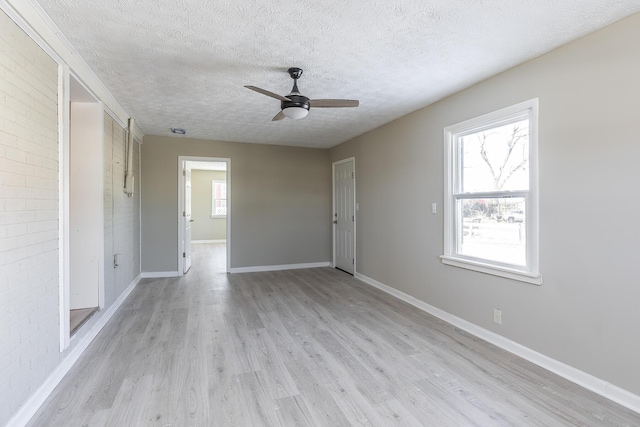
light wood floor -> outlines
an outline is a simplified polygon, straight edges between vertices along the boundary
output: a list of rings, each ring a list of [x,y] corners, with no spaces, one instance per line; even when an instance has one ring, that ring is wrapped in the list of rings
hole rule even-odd
[[[194,245],[193,268],[185,278],[143,280],[33,419],[33,426],[472,426],[640,426],[640,416],[472,336],[360,282],[346,274],[330,268],[228,275],[215,266],[216,245]]]

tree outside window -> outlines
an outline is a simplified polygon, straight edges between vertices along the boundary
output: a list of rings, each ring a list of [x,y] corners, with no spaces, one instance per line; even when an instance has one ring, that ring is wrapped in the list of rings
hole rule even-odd
[[[537,100],[533,100],[446,128],[445,137],[447,145],[445,223],[445,253],[442,258],[445,263],[486,272],[508,272],[507,277],[519,278],[524,275],[525,281],[538,282],[537,158]]]

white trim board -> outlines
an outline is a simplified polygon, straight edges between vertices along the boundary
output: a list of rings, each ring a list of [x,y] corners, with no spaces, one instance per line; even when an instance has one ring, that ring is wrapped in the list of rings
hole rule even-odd
[[[221,243],[226,243],[226,239],[221,239],[217,240],[193,240],[192,239],[191,244],[202,244]]]
[[[142,272],[140,276],[144,279],[149,278],[162,278],[179,277],[182,275],[177,271],[163,271],[161,272]]]
[[[433,306],[403,292],[356,272],[354,277],[403,301],[408,303],[461,329],[539,366],[595,393],[636,412],[640,413],[640,396],[630,392],[592,375],[556,360],[502,336]]]
[[[229,273],[263,272],[285,270],[300,269],[315,268],[328,267],[332,264],[329,262],[318,262],[316,263],[306,263],[296,264],[278,265],[256,266],[245,267],[231,268]]]
[[[38,389],[27,399],[23,405],[9,421],[6,427],[14,427],[23,426],[27,424],[65,376],[72,368],[83,353],[94,339],[116,312],[135,288],[141,279],[139,274],[130,284],[113,304],[109,307],[88,332],[88,333],[78,340],[77,344],[61,362],[57,367]]]

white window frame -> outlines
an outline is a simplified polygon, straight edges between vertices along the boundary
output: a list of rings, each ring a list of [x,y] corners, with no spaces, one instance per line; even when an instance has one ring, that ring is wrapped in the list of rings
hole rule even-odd
[[[445,173],[444,204],[444,253],[441,257],[441,261],[445,264],[538,285],[542,285],[542,277],[539,271],[539,204],[538,181],[538,99],[536,98],[449,126],[444,128],[445,155],[444,164]],[[461,173],[459,165],[460,155],[456,150],[458,146],[457,139],[466,135],[497,127],[519,119],[529,119],[529,191],[501,191],[465,194],[458,191],[460,187]],[[458,199],[483,197],[524,197],[526,210],[526,265],[522,267],[500,263],[495,261],[467,256],[457,253],[457,219],[460,213],[456,212],[456,203]]]
[[[211,213],[210,217],[213,218],[226,218],[226,214],[222,215],[218,214],[215,214],[215,203],[216,199],[215,188],[216,184],[223,184],[226,186],[227,182],[224,180],[212,180],[212,198],[211,209]],[[226,199],[218,199],[221,200],[228,200]]]

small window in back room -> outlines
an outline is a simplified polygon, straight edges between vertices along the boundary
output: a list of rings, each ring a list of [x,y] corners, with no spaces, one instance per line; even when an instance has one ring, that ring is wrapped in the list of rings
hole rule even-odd
[[[226,217],[227,211],[227,200],[226,185],[226,181],[216,180],[212,180],[212,211],[211,218],[222,218]]]
[[[445,128],[446,159],[445,163],[445,251],[442,257],[443,263],[538,284],[542,282],[538,270],[538,204],[537,181],[537,119],[538,103],[535,99]]]

